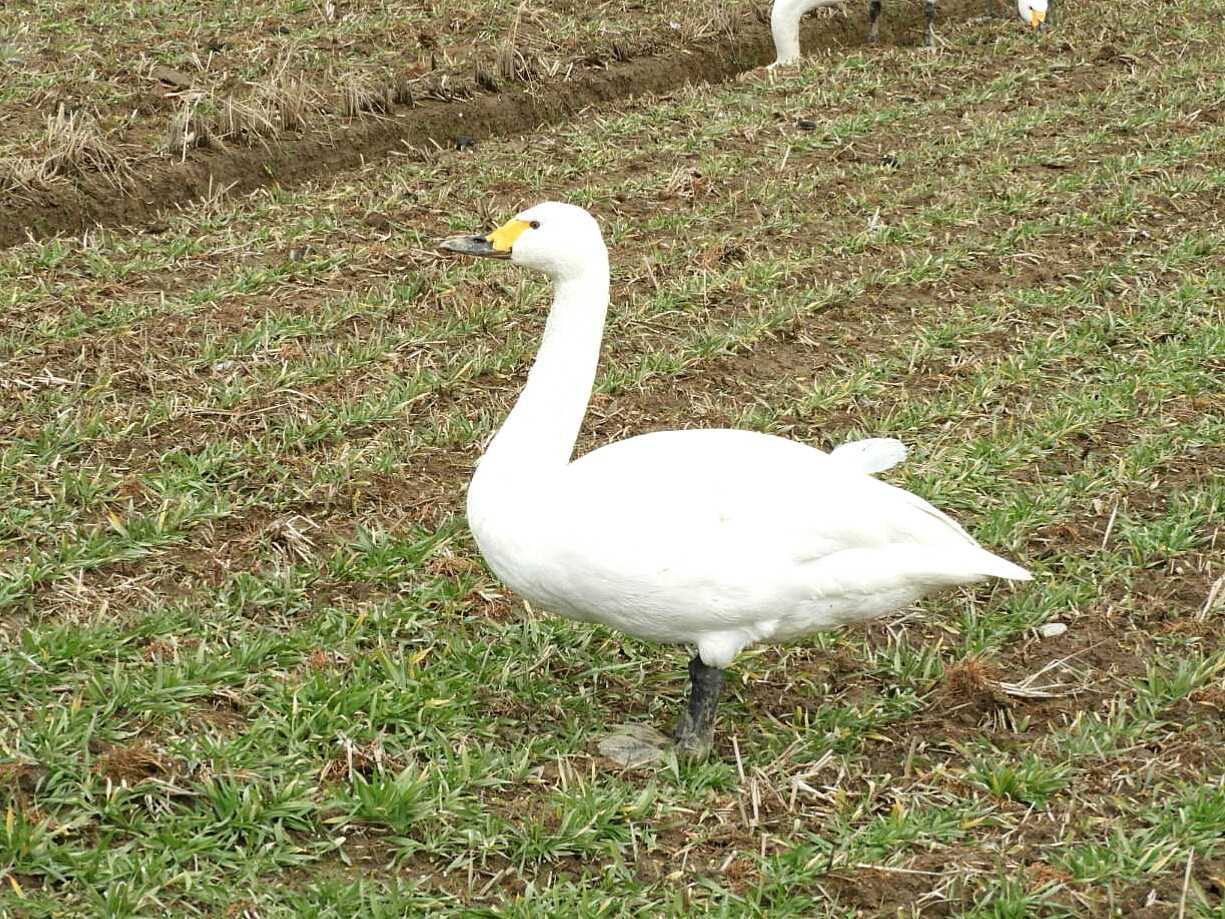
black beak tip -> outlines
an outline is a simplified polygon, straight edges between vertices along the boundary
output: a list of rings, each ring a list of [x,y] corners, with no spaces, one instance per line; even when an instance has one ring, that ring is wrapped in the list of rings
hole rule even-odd
[[[481,235],[469,235],[446,238],[437,244],[438,250],[466,255],[485,256],[494,255],[494,250],[485,236]]]

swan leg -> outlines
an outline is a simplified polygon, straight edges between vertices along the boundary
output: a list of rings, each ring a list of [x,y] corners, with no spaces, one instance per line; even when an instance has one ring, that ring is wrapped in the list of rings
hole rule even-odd
[[[725,678],[725,670],[708,666],[702,662],[700,655],[695,655],[689,664],[690,692],[687,707],[683,710],[675,731],[675,736],[678,752],[695,759],[705,759],[713,745],[714,723],[718,700]]]
[[[935,43],[934,24],[936,12],[936,0],[924,0],[924,4],[926,25],[925,46],[929,48],[935,48]]]
[[[996,3],[996,0],[986,0],[986,18],[996,18],[998,14]]]
[[[869,5],[869,27],[868,41],[874,44],[879,42],[879,24],[878,20],[882,9],[882,0],[870,0]]]

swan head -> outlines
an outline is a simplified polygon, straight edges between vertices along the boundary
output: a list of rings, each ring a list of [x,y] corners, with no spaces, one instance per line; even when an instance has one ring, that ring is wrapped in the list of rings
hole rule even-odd
[[[1017,0],[1017,9],[1019,17],[1037,31],[1043,29],[1048,10],[1048,0]]]
[[[438,245],[441,250],[480,257],[510,259],[513,263],[540,271],[559,281],[582,276],[597,267],[607,271],[607,252],[598,223],[584,208],[564,203],[544,202],[524,211],[486,235],[460,236],[444,240]]]

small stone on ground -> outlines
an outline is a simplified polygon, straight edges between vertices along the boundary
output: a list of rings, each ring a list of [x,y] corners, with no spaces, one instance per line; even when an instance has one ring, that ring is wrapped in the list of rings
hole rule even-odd
[[[598,743],[599,752],[605,757],[623,767],[634,767],[665,759],[673,744],[671,738],[646,725],[634,724],[623,724],[615,727],[613,732],[602,737]]]

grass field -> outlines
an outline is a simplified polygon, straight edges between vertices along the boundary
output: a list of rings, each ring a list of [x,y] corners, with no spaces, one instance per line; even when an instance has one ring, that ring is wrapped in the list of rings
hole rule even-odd
[[[144,233],[100,232],[0,251],[0,699],[0,914],[20,916],[657,916],[1225,916],[1225,665],[1222,513],[1225,505],[1225,25],[1213,0],[1103,1],[1038,38],[999,21],[946,29],[939,53],[895,47],[810,60],[800,69],[628,104],[526,137],[367,169],[327,184],[202,205]],[[621,771],[595,754],[598,733],[625,720],[667,726],[682,694],[684,654],[524,609],[486,573],[462,522],[463,487],[485,439],[504,416],[535,350],[548,294],[542,280],[507,266],[440,259],[436,239],[491,224],[545,197],[584,203],[600,215],[614,255],[613,305],[600,378],[580,449],[655,427],[742,425],[828,446],[867,433],[903,438],[912,457],[887,476],[958,516],[987,546],[1033,568],[1035,583],[945,595],[888,622],[747,653],[734,664],[711,761]]]
[[[747,0],[692,0],[680,7],[655,0],[559,0],[547,4],[501,0],[467,0],[463,3],[400,3],[383,0],[268,0],[223,4],[210,0],[141,0],[124,4],[57,0],[12,0],[0,7],[0,63],[6,70],[0,93],[0,165],[10,160],[10,185],[35,188],[102,170],[123,181],[132,168],[151,159],[174,159],[196,146],[255,145],[323,123],[340,123],[381,110],[385,91],[396,103],[467,90],[478,72],[504,85],[558,78],[572,69],[695,41],[751,14]],[[106,157],[63,156],[82,135]],[[62,110],[76,119],[70,125],[54,118]],[[52,169],[35,167],[52,160]]]

